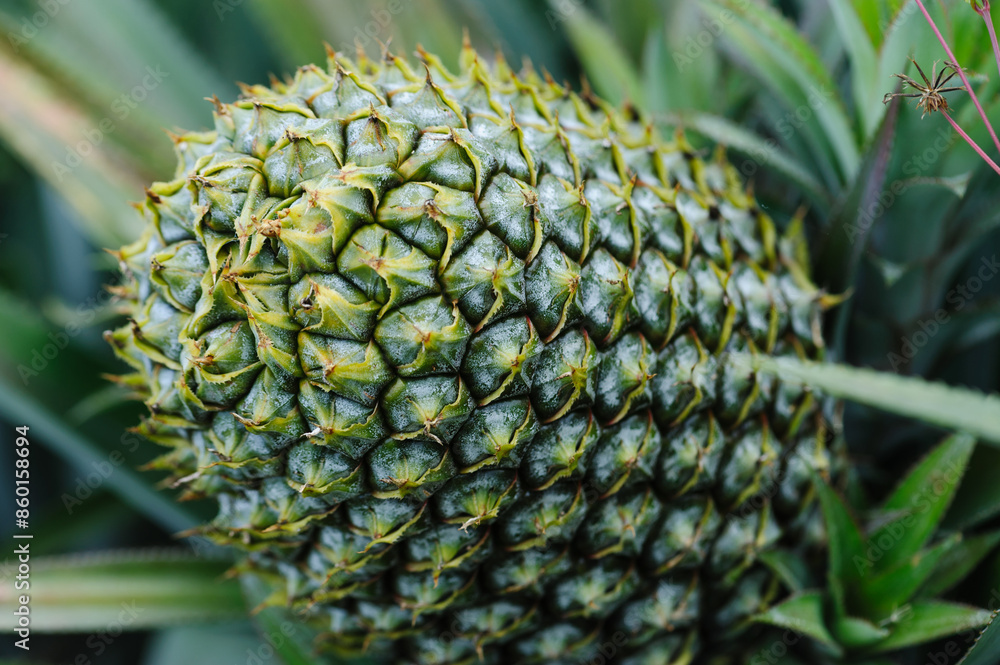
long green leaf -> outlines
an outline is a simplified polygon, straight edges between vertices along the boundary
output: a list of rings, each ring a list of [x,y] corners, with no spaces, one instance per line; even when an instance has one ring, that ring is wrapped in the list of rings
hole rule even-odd
[[[92,464],[107,465],[108,455],[99,447],[64,423],[61,417],[12,384],[6,376],[0,374],[0,414],[9,422],[29,425],[30,429],[30,440],[49,447],[52,451],[80,469],[93,472]],[[104,486],[168,531],[172,533],[183,531],[196,526],[201,522],[165,494],[154,490],[146,483],[139,479],[134,471],[123,465],[116,468],[104,479]]]
[[[836,641],[829,632],[825,624],[823,608],[824,600],[823,594],[818,591],[809,591],[792,597],[756,617],[756,621],[788,629],[810,637],[816,640],[835,651],[839,651]]]
[[[957,434],[948,438],[923,459],[906,477],[884,503],[882,512],[886,514],[899,514],[902,522],[887,525],[872,535],[874,542],[881,542],[880,537],[884,535],[893,545],[880,560],[881,568],[888,569],[914,557],[935,533],[963,477],[975,444],[974,438],[966,434]]]
[[[894,145],[900,104],[897,98],[891,104],[874,139],[867,147],[861,168],[850,183],[838,205],[829,226],[830,231],[822,250],[817,272],[823,285],[834,292],[844,292],[855,283],[861,257],[867,246],[869,236],[877,220],[871,217],[872,211],[879,209],[876,205],[885,185]],[[836,314],[832,346],[838,357],[842,356],[847,332],[847,323],[854,304],[852,300],[848,300]]]
[[[887,619],[907,603],[915,595],[917,591],[935,572],[940,562],[958,544],[960,537],[956,534],[937,545],[915,554],[891,568],[870,579],[865,580],[862,588],[866,600],[865,615],[880,621]],[[898,545],[887,548],[886,554],[895,555]],[[873,536],[870,541],[876,543],[884,542]]]
[[[224,561],[199,559],[183,552],[160,550],[42,558],[31,561],[30,594],[30,623],[32,631],[41,633],[134,630],[170,625],[228,619],[244,616],[247,611],[237,582],[222,579],[230,564]],[[16,626],[16,617],[13,613],[20,604],[18,594],[9,583],[0,587],[0,631],[11,632]]]
[[[882,38],[880,22],[882,19],[881,12],[885,3],[884,0],[851,0],[851,4],[857,14],[858,18],[867,34],[870,42],[877,46]]]
[[[65,99],[53,85],[38,73],[11,56],[5,48],[0,47],[0,87],[4,92],[0,97],[0,139],[41,177],[50,184],[76,209],[85,224],[84,230],[95,243],[106,246],[118,245],[138,234],[135,212],[126,202],[130,199],[138,199],[142,192],[142,185],[128,159],[104,141],[78,163],[70,156],[72,147],[78,145],[88,131],[92,137],[101,135],[98,125],[69,100]]]
[[[787,97],[786,102],[793,113],[805,107],[812,110],[815,117],[805,124],[836,160],[843,178],[848,181],[856,174],[860,161],[856,138],[828,69],[813,48],[788,20],[771,7],[759,3],[734,0],[699,0],[703,6],[713,8],[718,12],[728,9],[741,19],[728,26],[727,31],[739,41],[740,51],[752,62],[756,74],[773,83],[781,81],[775,76],[779,71],[785,76],[779,87]],[[737,30],[741,22],[749,29],[745,31]]]
[[[866,31],[855,6],[842,0],[829,0],[828,3],[842,41],[850,59],[851,69],[851,79],[854,97],[855,112],[861,124],[862,136],[866,138],[872,135],[878,126],[881,116],[878,111],[881,106],[881,96],[878,91],[883,83],[878,80],[878,63],[875,49]]]
[[[642,62],[643,89],[646,96],[648,110],[652,113],[671,111],[717,111],[720,107],[720,84],[725,79],[719,51],[710,47],[702,48],[693,37],[705,28],[703,12],[693,3],[667,3],[664,7],[665,16],[662,22],[649,25]]]
[[[582,5],[565,15],[564,23],[568,37],[582,63],[584,70],[597,92],[614,104],[620,104],[627,99],[641,109],[645,109],[645,97],[638,73],[634,65],[612,35]],[[558,10],[556,3],[552,3],[554,10]]]
[[[209,61],[200,55],[151,0],[90,0],[84,3],[62,2],[47,25],[20,49],[20,56],[40,63],[53,79],[67,87],[77,88],[101,116],[112,114],[111,105],[116,98],[142,82],[147,67],[161,67],[165,77],[155,83],[155,89],[129,112],[124,120],[134,127],[144,124],[150,138],[159,134],[160,127],[191,123],[192,128],[208,119],[208,107],[202,98],[234,88],[232,83],[219,75]],[[218,21],[219,17],[212,3],[205,3],[205,16],[199,20]]]
[[[933,36],[928,25],[917,9],[914,0],[904,0],[884,32],[883,40],[878,51],[878,70],[876,79],[882,87],[882,93],[891,92],[894,80],[891,76],[896,73],[902,73],[908,64],[907,57],[912,56],[922,63],[939,57],[940,48]],[[926,3],[933,15],[935,11],[934,3]]]
[[[865,550],[865,543],[860,529],[850,514],[845,503],[824,480],[816,477],[813,483],[816,485],[826,531],[829,549],[827,579],[829,591],[833,597],[838,619],[843,619],[858,602],[857,593],[869,563]]]
[[[966,538],[944,555],[938,564],[937,569],[928,582],[920,591],[920,597],[925,598],[939,597],[963,580],[984,558],[1000,544],[1000,530]]]
[[[229,665],[233,663],[248,663],[252,665],[264,665],[271,647],[263,642],[248,621],[222,625],[183,625],[160,630],[150,637],[141,665],[168,665],[214,663]]]
[[[996,665],[1000,660],[1000,621],[997,621],[998,613],[994,613],[985,629],[981,632],[973,646],[957,665]]]
[[[785,381],[799,384],[822,391],[834,397],[846,399],[942,427],[966,432],[1000,446],[1000,396],[911,377],[905,377],[867,369],[786,358],[767,358],[738,354],[734,361],[740,363],[749,371],[757,371],[774,375]]]
[[[932,641],[936,639],[987,625],[991,618],[991,612],[960,604],[938,601],[919,601],[910,605],[904,617],[892,627],[890,636],[879,643],[874,650],[878,652],[886,652]]]
[[[773,549],[761,553],[758,558],[760,562],[771,570],[790,591],[798,593],[814,586],[810,567],[804,559],[793,551],[780,549]]]
[[[1000,468],[1000,450],[990,447],[980,446],[974,453],[968,470],[944,522],[947,528],[964,531],[977,526],[1000,514],[1000,483],[996,483],[996,469]]]
[[[822,174],[827,187],[836,191],[842,186],[844,179],[830,145],[811,117],[799,124],[794,112],[799,109],[811,109],[808,99],[791,76],[774,62],[774,57],[763,39],[742,22],[734,21],[726,28],[725,37],[734,47],[725,53],[761,83],[767,92],[758,96],[758,102],[766,111],[763,118],[786,147],[796,146],[800,159],[814,162],[816,171]],[[713,0],[699,0],[707,3]]]
[[[849,649],[856,649],[869,648],[887,638],[890,634],[887,629],[876,625],[866,619],[854,616],[834,617],[832,629],[839,643]]]
[[[660,117],[665,124],[690,129],[707,137],[720,144],[733,149],[749,157],[753,166],[769,167],[784,175],[797,184],[819,204],[829,206],[831,202],[830,194],[808,169],[783,150],[773,141],[767,140],[722,117],[706,113],[693,112],[666,113]]]

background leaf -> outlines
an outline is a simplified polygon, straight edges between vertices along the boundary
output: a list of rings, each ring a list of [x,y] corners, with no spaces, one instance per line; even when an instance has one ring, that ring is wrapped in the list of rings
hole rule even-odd
[[[1000,446],[1000,396],[984,394],[961,388],[857,368],[781,358],[769,358],[741,356],[737,360],[749,369],[775,375],[785,381],[792,382],[820,390],[838,398],[854,400],[867,405],[948,428],[960,429]]]
[[[107,631],[112,627],[133,630],[176,624],[226,620],[246,616],[246,611],[237,582],[223,579],[229,563],[196,558],[184,552],[152,551],[148,552],[126,552],[32,560],[30,605],[32,630],[38,633]],[[10,633],[15,625],[14,611],[18,605],[12,585],[0,587],[0,609],[3,619],[0,629]]]
[[[646,108],[645,94],[636,69],[613,36],[583,7],[578,7],[563,17],[569,39],[581,59],[584,70],[596,92],[614,104],[620,104],[627,99],[641,109]]]
[[[989,624],[978,637],[972,649],[959,661],[959,665],[992,665],[1000,660],[1000,628],[997,621],[997,612],[991,616]]]

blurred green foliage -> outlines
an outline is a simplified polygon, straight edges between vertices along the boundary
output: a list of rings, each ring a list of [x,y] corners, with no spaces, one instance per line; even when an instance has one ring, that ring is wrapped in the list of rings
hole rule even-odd
[[[157,475],[138,471],[157,451],[127,432],[143,412],[124,389],[103,378],[120,370],[100,336],[116,314],[103,285],[116,281],[113,259],[101,250],[136,238],[142,223],[127,202],[141,198],[145,183],[172,177],[172,146],[163,128],[199,129],[211,125],[211,95],[231,100],[239,93],[234,81],[259,82],[325,56],[323,43],[349,51],[359,42],[374,54],[387,42],[394,51],[412,52],[419,44],[456,68],[464,28],[481,53],[501,53],[514,64],[527,57],[540,69],[633,108],[666,135],[682,127],[699,150],[723,143],[766,209],[782,228],[801,219],[810,238],[818,280],[832,292],[852,295],[829,319],[830,356],[835,360],[997,392],[1000,382],[1000,281],[982,272],[1000,252],[1000,189],[994,176],[939,117],[922,118],[914,108],[881,103],[911,54],[925,66],[944,57],[912,0],[396,0],[0,0],[0,321],[0,468],[11,467],[13,425],[32,425],[32,519],[36,556],[102,549],[172,544],[174,533],[206,518],[210,506],[174,503],[170,490],[154,490]],[[878,494],[937,439],[941,431],[864,407],[850,406],[847,433],[859,461],[856,498]],[[219,662],[220,656],[261,647],[246,621],[209,630],[183,627],[123,637],[108,647],[100,662],[146,663]],[[1000,122],[998,81],[984,26],[963,1],[944,0],[930,4],[963,65],[970,70],[991,118]],[[961,528],[988,523],[1000,510],[993,474],[974,472],[999,462],[997,450],[979,449],[948,521]],[[32,652],[42,663],[96,655],[83,634],[63,636]],[[951,98],[956,118],[984,146],[990,141],[972,106],[958,93]],[[0,477],[0,515],[12,511],[11,477]],[[1000,561],[983,574],[994,587],[1000,580]]]

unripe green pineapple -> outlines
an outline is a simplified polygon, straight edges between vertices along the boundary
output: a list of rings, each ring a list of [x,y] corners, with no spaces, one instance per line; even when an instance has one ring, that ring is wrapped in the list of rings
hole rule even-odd
[[[180,162],[174,181],[152,185],[141,207],[150,225],[143,239],[117,254],[130,281],[128,324],[108,337],[135,372],[129,383],[144,391],[150,414],[139,430],[171,451],[157,462],[195,497],[216,497],[221,510],[204,534],[247,551],[246,567],[275,580],[275,602],[303,609],[323,631],[323,646],[348,654],[386,655],[392,663],[587,663],[613,648],[616,663],[652,665],[738,652],[747,619],[774,600],[777,585],[757,557],[768,548],[802,549],[816,532],[809,473],[829,466],[828,435],[811,394],[736,370],[727,351],[818,357],[820,300],[791,241],[783,243],[723,157],[703,161],[680,135],[668,142],[626,111],[526,70],[515,74],[502,60],[488,65],[467,46],[458,75],[421,50],[419,66],[387,53],[376,60],[331,54],[329,68],[303,67],[290,82],[251,87],[233,104],[216,103],[215,130],[175,137]]]

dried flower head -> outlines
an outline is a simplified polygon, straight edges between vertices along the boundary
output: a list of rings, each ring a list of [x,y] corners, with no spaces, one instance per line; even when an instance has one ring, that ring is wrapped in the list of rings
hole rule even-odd
[[[914,64],[923,80],[923,84],[904,74],[893,74],[918,92],[912,93],[887,93],[882,101],[886,103],[890,100],[897,97],[910,98],[918,98],[917,108],[923,110],[923,115],[940,111],[947,111],[949,107],[943,93],[964,90],[964,86],[947,86],[948,82],[959,72],[959,66],[947,61],[941,71],[937,73],[937,61],[933,64],[932,74],[930,80],[912,57],[910,61]],[[952,71],[948,74],[948,70]]]

